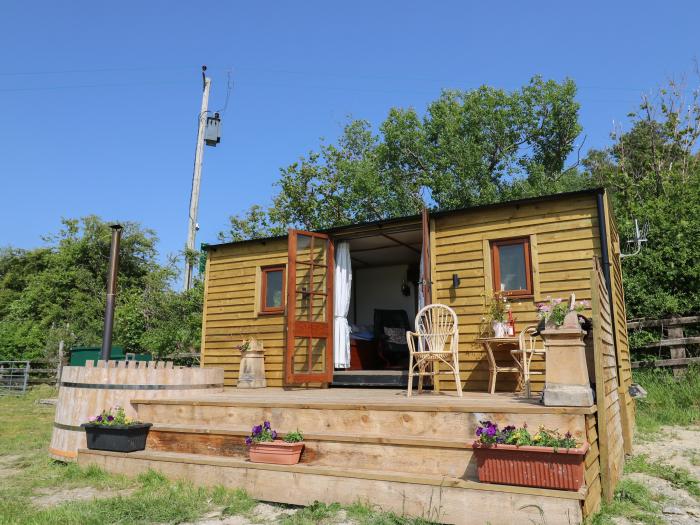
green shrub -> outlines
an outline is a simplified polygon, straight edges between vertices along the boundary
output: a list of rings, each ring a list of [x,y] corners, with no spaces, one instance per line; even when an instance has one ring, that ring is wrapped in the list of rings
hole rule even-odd
[[[690,425],[700,422],[700,366],[690,366],[684,376],[677,378],[668,370],[660,369],[643,369],[634,371],[634,381],[642,385],[647,390],[647,398],[637,400],[637,414],[636,421],[638,431],[647,436],[653,436],[662,425]]]

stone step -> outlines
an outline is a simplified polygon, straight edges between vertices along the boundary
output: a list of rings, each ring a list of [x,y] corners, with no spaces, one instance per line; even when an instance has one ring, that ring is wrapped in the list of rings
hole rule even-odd
[[[417,437],[406,437],[324,433],[319,434],[305,433],[305,447],[301,459],[302,464],[342,468],[357,468],[421,474],[443,474],[460,479],[476,479],[476,463],[473,457],[471,441]],[[244,440],[250,433],[250,429],[227,427],[203,428],[196,425],[171,425],[157,423],[150,429],[147,450],[209,455],[235,458],[245,460],[248,456],[248,450]]]
[[[366,503],[376,510],[391,511],[401,515],[416,516],[431,521],[461,525],[489,523],[493,525],[509,525],[515,523],[540,523],[544,515],[549,525],[566,525],[582,522],[581,502],[585,499],[586,488],[575,492],[489,484],[442,475],[417,474],[353,468],[338,468],[303,464],[288,466],[253,463],[236,458],[167,452],[142,451],[128,454],[80,449],[78,456],[79,465],[97,465],[110,472],[134,476],[153,468],[173,479],[187,479],[198,485],[223,485],[230,488],[244,488],[254,499],[297,505],[308,505],[316,501],[345,504]]]

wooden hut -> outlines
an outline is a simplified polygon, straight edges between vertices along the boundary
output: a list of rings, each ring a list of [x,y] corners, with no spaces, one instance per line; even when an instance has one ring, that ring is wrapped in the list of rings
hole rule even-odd
[[[201,356],[202,366],[224,368],[226,386],[236,387],[241,359],[240,344],[251,337],[262,343],[265,353],[266,389],[231,389],[223,394],[172,400],[132,400],[141,419],[155,422],[146,452],[127,456],[81,450],[78,461],[98,464],[115,471],[130,472],[153,468],[206,483],[218,482],[246,488],[255,498],[297,504],[325,501],[367,501],[387,509],[451,523],[525,523],[544,512],[548,523],[575,523],[596,510],[603,499],[610,499],[621,474],[624,452],[630,450],[635,407],[628,391],[631,381],[618,235],[604,190],[587,190],[309,232],[290,230],[287,236],[208,246]],[[515,395],[515,375],[499,375],[495,394],[488,393],[489,363],[478,337],[483,331],[484,299],[498,290],[508,294],[517,330],[536,323],[535,303],[553,297],[591,300],[590,377],[597,401],[590,406],[549,406]],[[481,419],[569,430],[591,445],[585,459],[585,486],[577,492],[478,483],[471,448],[475,427]],[[410,327],[420,304],[443,303],[457,312],[459,327],[459,364],[464,398],[451,395],[456,386],[452,376],[436,376],[432,388],[441,394],[405,397],[406,374],[384,328]],[[247,463],[242,443],[250,425],[269,418],[281,431],[305,430],[307,444],[300,466],[275,468]],[[351,258],[352,285],[344,284],[347,304],[339,309],[336,255]],[[350,354],[339,356],[334,341],[338,316],[351,327]],[[544,387],[542,374],[531,385],[536,392]],[[532,366],[543,371],[544,360]]]
[[[620,379],[629,386],[630,372],[618,240],[606,195],[601,189],[535,198],[431,214],[425,221],[418,216],[343,227],[316,233],[293,231],[288,236],[208,246],[202,346],[201,351],[203,365],[224,367],[226,384],[235,387],[239,372],[240,353],[235,347],[252,335],[265,343],[267,386],[376,384],[388,386],[399,380],[377,354],[374,330],[366,330],[374,323],[374,310],[404,310],[410,323],[417,311],[422,261],[429,302],[444,303],[457,311],[460,327],[460,367],[465,390],[484,391],[488,380],[488,364],[474,342],[483,326],[484,298],[500,288],[496,258],[505,249],[519,259],[528,288],[509,295],[517,328],[537,323],[534,304],[550,296],[567,298],[572,292],[580,299],[592,300],[591,270],[593,257],[600,258],[614,307],[615,345],[620,357]],[[357,328],[361,338],[353,341],[350,369],[334,370],[332,327],[314,344],[315,368],[302,375],[294,365],[295,340],[285,337],[294,331],[297,316],[289,315],[290,307],[301,306],[311,295],[296,292],[288,285],[308,273],[308,266],[295,263],[300,237],[308,244],[311,237],[328,251],[322,265],[316,265],[315,286],[332,295],[334,244],[349,242],[353,276],[348,321]],[[438,382],[437,388],[454,389],[454,382]],[[507,379],[498,389],[513,390]]]

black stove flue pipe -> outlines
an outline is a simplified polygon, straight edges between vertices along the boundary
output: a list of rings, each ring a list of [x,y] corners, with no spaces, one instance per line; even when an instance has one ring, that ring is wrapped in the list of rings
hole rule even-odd
[[[104,325],[103,338],[100,359],[106,361],[110,360],[111,352],[113,331],[117,278],[119,266],[119,252],[122,229],[122,226],[118,224],[111,225],[112,230],[107,287],[106,304],[104,320]]]

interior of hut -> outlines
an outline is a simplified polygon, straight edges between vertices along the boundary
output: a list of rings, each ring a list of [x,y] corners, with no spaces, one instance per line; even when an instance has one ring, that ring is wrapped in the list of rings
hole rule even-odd
[[[375,371],[386,374],[391,371],[406,372],[408,364],[408,347],[406,341],[406,331],[413,329],[414,319],[419,308],[420,296],[419,288],[422,234],[418,227],[402,231],[362,234],[343,240],[348,243],[352,275],[347,319],[350,329],[350,367],[336,368],[341,374],[364,373]],[[336,242],[336,253],[340,243]]]

